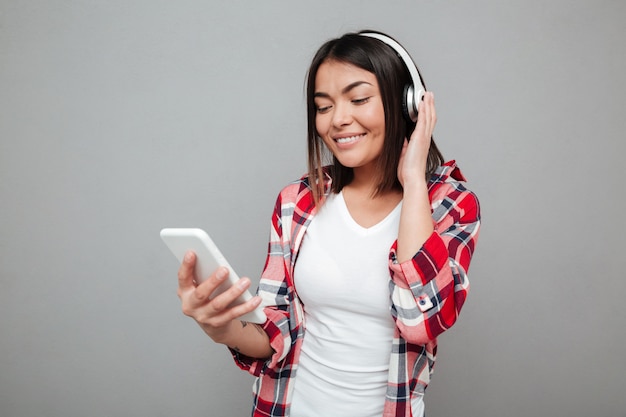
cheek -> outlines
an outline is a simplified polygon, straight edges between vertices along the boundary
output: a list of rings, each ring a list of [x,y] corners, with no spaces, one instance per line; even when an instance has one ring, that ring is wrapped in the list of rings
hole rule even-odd
[[[371,108],[366,117],[370,121],[372,129],[378,130],[385,131],[385,122],[384,111],[380,108]]]
[[[335,144],[333,140],[328,137],[327,135],[320,135],[322,140],[322,141],[326,147],[330,150],[333,148],[334,144]]]
[[[329,129],[329,124],[327,120],[323,116],[325,115],[317,115],[315,121],[315,126],[317,135],[321,138],[326,147],[330,147],[331,144],[335,142],[329,139],[327,134]]]
[[[321,136],[322,136],[326,133],[327,129],[327,123],[325,123],[324,118],[320,116],[322,115],[317,114],[315,120],[315,125],[317,133]]]
[[[384,108],[381,101],[377,101],[366,106],[358,107],[358,114],[354,114],[358,123],[365,128],[376,134],[383,133],[385,130],[385,117]]]

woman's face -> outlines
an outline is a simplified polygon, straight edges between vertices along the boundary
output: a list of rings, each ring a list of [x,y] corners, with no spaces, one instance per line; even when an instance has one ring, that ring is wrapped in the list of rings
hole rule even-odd
[[[342,165],[355,169],[364,168],[373,168],[383,149],[385,131],[384,108],[376,76],[372,73],[350,64],[330,60],[323,63],[318,69],[315,80],[316,131],[329,149]]]

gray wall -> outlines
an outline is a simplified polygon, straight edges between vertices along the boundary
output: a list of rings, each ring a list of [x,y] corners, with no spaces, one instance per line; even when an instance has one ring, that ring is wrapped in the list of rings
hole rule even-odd
[[[182,315],[176,292],[176,262],[157,235],[164,226],[197,226],[209,230],[240,273],[256,280],[264,262],[269,216],[277,191],[305,170],[304,75],[313,51],[324,41],[350,30],[373,28],[387,31],[401,41],[418,61],[429,88],[435,92],[439,118],[436,136],[445,155],[458,161],[482,202],[484,227],[470,275],[472,291],[458,325],[440,339],[439,363],[427,396],[428,416],[626,416],[625,312],[623,159],[626,104],[626,3],[620,0],[495,1],[342,1],[288,2],[126,1],[0,1],[0,416],[248,416],[252,378],[235,368],[224,348],[212,344],[191,320]]]

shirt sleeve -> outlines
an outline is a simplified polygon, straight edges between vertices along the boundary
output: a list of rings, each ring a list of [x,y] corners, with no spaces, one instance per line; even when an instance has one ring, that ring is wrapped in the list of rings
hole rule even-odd
[[[293,211],[291,204],[285,201],[286,190],[282,191],[278,198],[272,215],[267,257],[256,294],[261,297],[267,319],[262,326],[264,331],[268,334],[271,346],[274,352],[271,358],[267,359],[251,358],[231,349],[232,354],[238,366],[256,376],[260,375],[265,368],[275,368],[280,361],[284,360],[288,353],[292,344],[292,329],[290,329],[290,321],[292,305],[290,299],[293,288],[290,284],[288,258],[291,250],[289,235],[290,221]]]
[[[425,345],[454,324],[466,299],[469,288],[469,283],[467,273],[477,240],[480,226],[480,209],[477,197],[459,182],[447,182],[433,185],[430,197],[433,213],[434,231],[414,256],[409,260],[398,264],[396,256],[397,240],[391,248],[389,265],[391,277],[390,286],[392,302],[391,312],[402,337],[410,343]]]

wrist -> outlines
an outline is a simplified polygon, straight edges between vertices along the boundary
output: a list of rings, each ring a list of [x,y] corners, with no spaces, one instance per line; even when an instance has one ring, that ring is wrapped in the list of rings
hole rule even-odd
[[[428,184],[424,176],[418,177],[405,180],[402,185],[405,193],[408,192],[418,191],[416,192],[428,191]]]
[[[233,340],[233,334],[236,330],[237,326],[233,326],[234,323],[238,323],[239,322],[234,320],[223,326],[218,328],[200,323],[199,323],[204,332],[216,343],[227,345]]]

